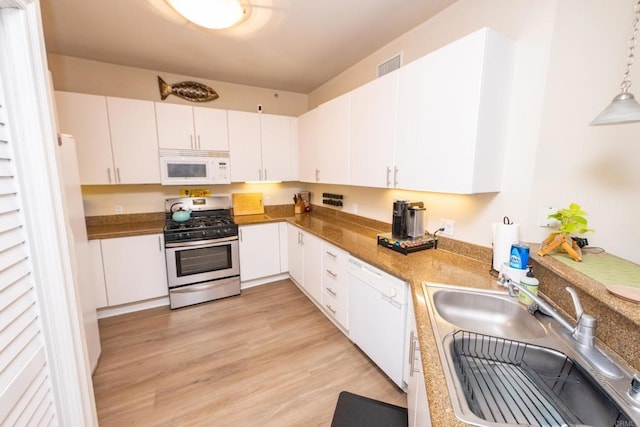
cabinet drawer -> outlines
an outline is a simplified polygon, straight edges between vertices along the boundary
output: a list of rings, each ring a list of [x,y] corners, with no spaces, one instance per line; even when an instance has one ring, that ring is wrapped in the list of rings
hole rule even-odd
[[[348,260],[348,253],[331,245],[325,243],[323,246],[323,265],[324,269],[329,269],[335,272],[337,272],[341,270],[345,271],[347,266]]]
[[[330,299],[340,306],[346,308],[348,307],[348,282],[345,274],[343,277],[344,280],[340,281],[336,280],[325,271],[322,282],[323,302]]]
[[[325,288],[325,290],[323,293],[323,300],[322,305],[323,309],[327,315],[334,319],[343,327],[348,331],[348,312],[346,308],[338,304],[331,294],[327,293]]]

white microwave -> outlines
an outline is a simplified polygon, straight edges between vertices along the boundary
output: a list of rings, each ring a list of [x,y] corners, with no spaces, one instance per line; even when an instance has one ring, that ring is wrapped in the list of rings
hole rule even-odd
[[[162,185],[198,185],[227,184],[231,182],[230,179],[229,156],[227,152],[192,150],[171,150],[165,149],[160,151],[160,157],[161,181]]]

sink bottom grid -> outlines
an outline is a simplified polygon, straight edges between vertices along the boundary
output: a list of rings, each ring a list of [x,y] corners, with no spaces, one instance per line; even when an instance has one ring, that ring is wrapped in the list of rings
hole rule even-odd
[[[582,371],[572,360],[562,353],[546,348],[510,340],[459,330],[453,336],[452,349],[454,364],[470,409],[475,415],[483,419],[500,424],[554,426],[582,424],[592,424],[594,415],[605,425],[614,425],[617,420],[624,419],[624,415],[605,404],[604,408],[588,408],[586,415],[575,409],[591,405],[589,401],[590,388],[587,379]]]

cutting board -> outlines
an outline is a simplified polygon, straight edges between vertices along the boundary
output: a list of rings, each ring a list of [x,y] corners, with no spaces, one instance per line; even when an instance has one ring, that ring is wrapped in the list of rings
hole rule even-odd
[[[234,216],[247,215],[264,214],[263,196],[262,193],[232,193],[232,200]]]

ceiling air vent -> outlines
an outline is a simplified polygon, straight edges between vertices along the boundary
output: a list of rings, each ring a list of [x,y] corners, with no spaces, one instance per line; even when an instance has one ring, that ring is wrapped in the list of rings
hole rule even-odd
[[[402,64],[402,53],[400,53],[381,63],[377,67],[377,77],[380,77],[400,68]]]

